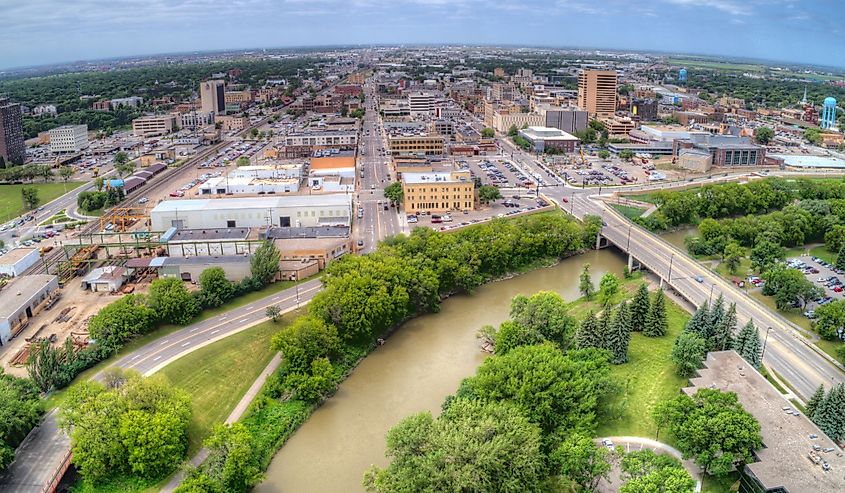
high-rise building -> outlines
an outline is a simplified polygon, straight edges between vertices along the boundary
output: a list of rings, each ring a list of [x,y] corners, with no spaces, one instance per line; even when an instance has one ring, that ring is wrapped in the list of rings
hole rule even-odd
[[[835,98],[831,97],[828,97],[824,99],[822,113],[819,124],[822,129],[829,129],[835,127],[836,121],[836,112],[837,102]]]
[[[225,85],[223,80],[210,80],[201,83],[200,87],[201,109],[202,113],[206,114],[212,112],[217,115],[225,114]]]
[[[0,98],[0,155],[6,163],[23,164],[25,159],[26,154],[24,137],[22,125],[22,116],[20,104],[12,103],[6,98]]]
[[[49,130],[50,142],[50,150],[54,153],[78,152],[87,147],[88,148],[87,125],[83,124],[79,125],[66,125]]]
[[[586,129],[588,125],[589,121],[588,115],[586,111],[574,109],[553,109],[549,108],[542,111],[545,115],[545,127],[556,128],[571,134]]]
[[[617,91],[618,77],[615,70],[584,70],[579,74],[578,83],[578,105],[592,116],[609,116],[614,114],[617,106]]]
[[[515,96],[515,88],[512,84],[498,83],[493,83],[491,90],[491,96],[494,101],[512,101]]]

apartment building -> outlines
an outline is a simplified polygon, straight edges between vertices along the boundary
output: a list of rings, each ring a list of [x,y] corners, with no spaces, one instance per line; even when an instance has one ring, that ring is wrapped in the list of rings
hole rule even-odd
[[[514,84],[498,83],[493,83],[491,89],[491,96],[492,100],[497,101],[511,101],[514,99],[516,91]]]
[[[432,94],[423,92],[414,92],[408,94],[408,100],[409,112],[412,117],[427,116],[431,114],[434,110],[434,97]]]
[[[578,105],[581,109],[585,110],[592,116],[609,116],[614,114],[616,110],[617,98],[618,74],[613,70],[584,70],[580,72],[578,79]]]
[[[22,125],[22,116],[20,104],[12,103],[6,98],[0,98],[0,157],[7,163],[23,164],[26,156],[26,151],[25,142]]]
[[[444,138],[440,135],[400,135],[389,137],[388,142],[391,156],[397,156],[413,154],[414,155],[440,155],[444,154]]]
[[[49,130],[51,152],[56,153],[78,152],[88,147],[87,125],[66,125]]]
[[[606,127],[609,137],[614,138],[628,138],[628,133],[637,128],[636,122],[631,118],[614,115],[610,115],[599,119]]]
[[[226,105],[234,104],[238,104],[245,105],[253,102],[253,93],[249,90],[245,90],[241,91],[224,91],[224,101]]]
[[[132,123],[133,134],[138,137],[145,138],[164,135],[171,133],[177,128],[177,122],[176,115],[169,114],[167,115],[153,115],[140,117],[133,120]]]
[[[111,109],[115,110],[122,106],[133,108],[137,108],[143,104],[143,98],[135,96],[124,98],[116,98],[110,100],[110,105]]]
[[[194,111],[180,114],[180,127],[184,129],[193,129],[214,123],[215,117],[213,112],[205,113]]]
[[[403,173],[402,178],[404,208],[407,214],[414,214],[421,211],[434,212],[440,212],[474,210],[475,198],[474,183],[470,176],[469,171],[453,171],[449,172]]]
[[[225,107],[226,103],[225,96],[225,84],[223,80],[210,80],[201,83],[200,87],[201,107],[202,113],[208,113],[213,112],[217,115],[225,114]]]

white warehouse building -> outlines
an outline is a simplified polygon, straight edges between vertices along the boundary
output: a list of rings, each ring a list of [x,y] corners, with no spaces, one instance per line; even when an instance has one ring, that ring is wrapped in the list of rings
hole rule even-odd
[[[151,226],[154,231],[165,231],[173,226],[179,229],[200,229],[273,226],[286,227],[351,226],[352,203],[350,194],[334,194],[330,195],[303,195],[299,196],[234,198],[171,200],[161,202],[150,212]]]

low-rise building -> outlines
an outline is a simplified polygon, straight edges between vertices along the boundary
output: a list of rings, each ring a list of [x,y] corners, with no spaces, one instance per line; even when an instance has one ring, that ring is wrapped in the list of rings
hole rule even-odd
[[[165,115],[150,115],[137,118],[132,121],[133,134],[138,137],[145,138],[156,136],[160,136],[168,134],[174,131],[177,127],[176,115],[170,114]]]
[[[244,115],[221,115],[215,117],[215,122],[220,122],[223,131],[238,131],[243,130],[249,127],[249,118]]]
[[[58,278],[53,275],[29,275],[16,277],[0,291],[0,346],[8,344],[11,339],[27,326],[29,320],[42,310],[45,303],[59,289]]]
[[[128,277],[126,268],[121,266],[104,266],[95,268],[82,279],[82,288],[89,289],[94,292],[117,292],[123,285]]]
[[[433,212],[440,212],[474,210],[475,198],[475,189],[469,171],[454,171],[450,172],[412,173],[403,173],[402,178],[404,209],[407,214],[414,214],[422,211]]]
[[[0,274],[12,277],[20,276],[25,271],[40,260],[40,254],[38,249],[32,248],[15,248],[0,256]]]
[[[753,144],[749,137],[737,137],[730,135],[713,135],[705,133],[701,134],[693,134],[687,139],[675,139],[673,146],[673,154],[676,158],[683,149],[696,149],[706,151],[712,155],[712,165],[718,167],[749,166],[763,166],[765,159],[765,147]]]
[[[32,114],[35,116],[56,116],[58,113],[57,109],[55,105],[44,104],[33,107]]]
[[[518,131],[520,135],[531,143],[535,152],[544,152],[550,149],[566,152],[575,152],[575,147],[580,141],[577,137],[556,128],[538,126],[534,126]]]
[[[631,117],[623,117],[616,115],[612,115],[601,118],[600,120],[604,125],[610,138],[628,138],[629,132],[635,129],[637,126],[636,122]]]
[[[87,132],[88,126],[83,124],[81,125],[65,125],[49,130],[50,140],[50,151],[54,153],[59,153],[78,152],[88,147],[89,144]]]
[[[124,98],[119,98],[111,99],[110,102],[111,109],[115,110],[122,106],[128,107],[135,108],[143,104],[143,98],[135,96]]]
[[[444,138],[440,135],[435,135],[403,135],[389,136],[388,141],[389,148],[392,156],[410,155],[440,155],[444,154]]]

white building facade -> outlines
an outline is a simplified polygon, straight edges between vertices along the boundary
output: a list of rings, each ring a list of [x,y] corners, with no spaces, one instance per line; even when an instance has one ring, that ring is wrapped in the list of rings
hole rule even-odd
[[[66,125],[49,130],[51,152],[56,153],[78,152],[88,147],[87,125]]]

